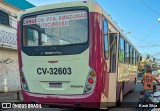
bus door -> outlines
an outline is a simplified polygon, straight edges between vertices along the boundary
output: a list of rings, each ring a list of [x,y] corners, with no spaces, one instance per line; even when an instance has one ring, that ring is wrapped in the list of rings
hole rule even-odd
[[[117,60],[116,61],[117,57],[117,33],[110,33],[109,36],[109,43],[110,47],[109,45],[110,58],[109,56],[110,60],[109,71],[111,73],[116,73],[117,65],[116,66]]]
[[[108,102],[116,102],[116,94],[117,78],[117,53],[118,55],[117,50],[118,52],[117,45],[117,41],[118,33],[109,33],[109,89]]]

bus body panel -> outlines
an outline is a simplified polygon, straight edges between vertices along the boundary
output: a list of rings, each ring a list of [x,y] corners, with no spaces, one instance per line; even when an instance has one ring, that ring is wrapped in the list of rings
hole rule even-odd
[[[58,105],[62,106],[75,107],[77,106],[76,103],[80,103],[81,105],[77,107],[96,108],[100,108],[101,90],[102,83],[101,82],[102,77],[101,74],[102,74],[101,71],[102,70],[100,65],[106,64],[106,62],[103,62],[102,64],[102,59],[101,61],[103,54],[103,50],[99,50],[98,48],[99,48],[103,45],[102,41],[99,30],[100,24],[97,17],[98,14],[100,18],[100,14],[96,13],[90,13],[89,15],[90,33],[89,40],[89,55],[90,55],[88,60],[85,61],[88,62],[89,62],[89,66],[93,69],[95,70],[97,78],[96,80],[95,89],[92,93],[88,94],[78,95],[72,95],[68,96],[62,95],[50,95],[46,94],[40,95],[42,94],[37,94],[26,92],[24,90],[22,91],[25,103],[26,102],[28,102],[35,101],[39,103],[44,103],[54,105],[55,103],[56,107]],[[84,60],[84,56],[85,55],[81,56],[81,53],[79,58],[77,55],[70,58],[75,58],[75,60],[80,59],[82,56],[83,60]],[[93,26],[93,22],[96,22],[98,26],[94,25]],[[97,32],[96,35],[94,34],[95,30]],[[60,58],[56,57],[58,61]],[[96,56],[97,52],[99,56]],[[87,52],[88,50],[84,52],[86,54],[85,52]],[[65,59],[67,58],[62,58]],[[55,58],[54,60],[56,60]],[[104,70],[106,70],[105,68]],[[79,77],[78,79],[80,79]],[[103,81],[105,81],[104,79]],[[98,36],[100,37],[97,37]],[[98,45],[95,45],[96,44]],[[84,64],[83,65],[84,67]],[[88,70],[89,72],[89,69]],[[87,73],[88,75],[88,72]]]
[[[96,71],[97,75],[96,87],[95,89],[101,92],[101,108],[105,108],[108,106],[104,105],[107,103],[108,96],[109,78],[109,73],[107,71],[107,62],[104,56],[104,47],[103,30],[103,17],[101,13],[95,12],[90,12],[90,20],[89,18],[90,24],[90,35],[89,50],[90,48],[89,57],[89,66],[93,68]]]
[[[81,63],[80,65],[82,65],[82,62],[84,67],[84,63],[89,62],[89,67],[87,64],[86,69],[86,74],[87,76],[90,67],[95,70],[97,78],[96,81],[95,88],[93,92],[93,93],[85,95],[65,96],[61,95],[57,95],[52,92],[55,95],[48,95],[42,94],[44,95],[25,92],[23,89],[22,93],[23,92],[24,101],[27,102],[36,101],[40,103],[43,102],[48,102],[53,103],[57,101],[57,102],[61,102],[65,99],[66,101],[70,101],[74,103],[77,102],[82,101],[82,103],[89,102],[93,104],[97,103],[96,104],[98,105],[92,105],[87,107],[96,108],[100,108],[100,102],[99,104],[101,97],[101,93],[100,93],[102,89],[101,88],[108,87],[108,85],[106,84],[102,85],[101,80],[103,79],[103,83],[107,82],[109,82],[105,80],[104,77],[107,78],[107,72],[104,71],[108,70],[106,68],[101,66],[105,64],[106,66],[106,63],[104,59],[104,55],[103,54],[104,52],[105,51],[97,49],[103,46],[102,40],[100,34],[103,33],[99,31],[99,29],[103,30],[100,27],[100,24],[97,17],[98,14],[100,18],[100,14],[96,13],[90,13],[89,16],[90,21],[89,22],[92,28],[90,28],[90,33],[89,40],[90,38],[89,44],[90,42],[89,49],[89,53],[87,52],[88,50],[87,50],[81,54],[75,56],[69,55],[68,56],[72,56],[72,60],[77,61]],[[33,66],[29,66],[30,62],[36,61],[37,62],[44,61],[43,57],[39,57],[42,59],[37,59],[37,57],[36,57],[33,59],[29,58],[31,57],[26,57],[26,55],[22,53],[23,57],[26,58],[22,61],[23,65],[23,68],[21,67],[24,71],[25,72],[27,72],[28,71],[24,68],[32,67],[34,70],[34,64]],[[47,60],[70,60],[68,59],[67,58],[67,55],[66,58],[60,58],[62,57],[56,56],[58,57],[54,57],[54,59],[50,59],[53,57],[47,57],[47,59],[45,62],[47,62]],[[106,93],[102,93],[106,95],[104,96],[107,97],[107,89],[105,88],[106,90],[103,89]],[[86,59],[83,57],[87,55],[90,54],[89,59],[88,58]],[[97,26],[93,25],[93,21],[97,23]],[[35,78],[30,78],[26,81],[30,81],[28,80],[33,79]],[[36,91],[36,89],[35,87],[31,88]],[[96,35],[94,34],[95,30],[97,32]],[[28,62],[25,67],[24,63]],[[98,53],[98,56],[94,55]],[[42,78],[38,78],[43,80],[43,76]],[[77,77],[79,79],[83,79],[78,77]],[[82,95],[82,90],[79,94],[81,93]],[[102,71],[101,67],[102,68],[104,69]],[[86,79],[86,76],[83,77]],[[54,98],[55,101],[53,101],[53,98]],[[103,73],[103,77],[102,76],[102,72]],[[65,78],[66,80],[69,78]],[[84,83],[86,80],[82,82]],[[99,28],[97,27],[98,25],[99,27]],[[18,56],[21,57],[21,55]],[[66,91],[65,94],[67,94]],[[96,44],[98,45],[93,45]],[[73,95],[73,90],[72,93]],[[102,60],[103,58],[103,62]],[[56,62],[55,64],[57,64]],[[30,84],[29,86],[31,86]],[[39,91],[38,89],[37,91]],[[58,94],[60,94],[59,92]],[[52,99],[50,99],[51,97]],[[98,36],[100,37],[97,37]],[[83,61],[82,59],[83,58]],[[37,84],[38,86],[38,83]],[[29,88],[30,90],[30,87]],[[83,98],[84,97],[86,98]],[[62,98],[64,99],[61,99]]]
[[[29,87],[29,91],[33,93],[48,94],[66,94],[64,95],[73,94],[83,94],[84,92],[85,83],[89,72],[90,68],[88,65],[88,56],[89,58],[88,52],[90,51],[86,50],[86,51],[78,55],[68,55],[68,58],[66,55],[62,56],[53,56],[47,57],[49,56],[44,57],[44,56],[39,57],[35,56],[29,57],[22,52],[23,66],[22,70],[23,69],[25,76],[25,78]],[[64,68],[68,70],[67,67],[71,68],[71,74],[53,74],[50,69],[51,67],[54,71],[54,68],[57,68],[58,71],[60,67],[62,71]],[[53,82],[54,83],[58,82],[62,83],[62,87],[60,88],[49,87],[49,84]],[[50,63],[47,61],[52,61],[50,60],[59,61],[56,63]]]
[[[94,91],[94,92],[90,94],[80,95],[73,95],[69,96],[61,95],[62,96],[58,95],[53,95],[37,94],[25,92],[26,91],[22,90],[23,98],[24,98],[24,102],[31,103],[29,102],[34,102],[44,104],[59,106],[75,107],[92,108],[100,108],[100,104],[99,100],[101,96],[101,93],[98,91]]]
[[[35,86],[38,85],[38,81],[35,85],[33,81],[31,82],[29,81],[34,80],[36,80],[36,79],[37,78],[32,78],[30,76],[26,77],[27,82],[28,80],[29,91],[30,89],[32,93],[22,90],[23,95],[25,103],[26,102],[30,102],[35,101],[41,103],[46,102],[48,103],[61,102],[65,100],[67,105],[68,103],[66,102],[74,102],[72,103],[80,102],[85,103],[84,107],[96,108],[100,108],[100,103],[101,95],[100,90],[101,92],[101,84],[102,86],[101,79],[102,75],[101,69],[99,65],[103,65],[100,63],[102,62],[101,58],[103,51],[100,51],[99,56],[95,56],[101,46],[99,45],[103,45],[101,39],[99,28],[95,28],[98,27],[91,22],[96,22],[99,27],[100,27],[99,19],[96,16],[94,12],[92,14],[90,13],[88,18],[94,21],[89,21],[90,27],[94,26],[94,28],[92,28],[97,30],[91,30],[91,28],[88,29],[92,32],[89,35],[89,39],[93,40],[88,42],[93,44],[90,47],[89,45],[89,52],[87,52],[88,50],[87,50],[78,56],[79,55],[68,55],[68,57],[70,56],[71,59],[67,59],[67,56],[63,55],[66,57],[61,58],[58,56],[54,56],[53,59],[49,57],[46,59],[40,57],[41,59],[35,57],[34,59],[31,57],[30,56],[26,57],[26,54],[20,52],[21,48],[20,42],[21,40],[20,34],[21,35],[19,30],[18,33],[18,39],[19,45],[18,43],[19,55],[19,65],[20,69],[23,69],[24,73],[31,75],[27,69],[27,67],[32,67],[32,72],[35,72],[35,70],[37,67],[41,67],[45,66],[47,67],[44,61],[47,63],[48,60],[54,60],[59,62],[60,61],[71,60],[72,62],[78,61],[75,64],[69,63],[68,64],[72,64],[72,66],[76,65],[79,69],[82,65],[83,66],[85,67],[85,71],[84,68],[82,72],[81,70],[80,73],[83,73],[83,77],[79,76],[75,77],[75,81],[79,79],[82,81],[81,83],[84,85],[85,81],[86,81],[89,70],[91,67],[96,73],[96,82],[95,87],[92,93],[88,94],[83,94],[83,91],[76,91],[68,92],[69,95],[70,94],[74,94],[69,96],[65,96],[63,95],[67,94],[66,92],[62,91],[60,93],[50,92],[48,93],[46,89],[46,93],[44,90],[44,92],[39,90],[40,86],[36,87],[38,88],[32,87],[33,84]],[[32,12],[33,12],[37,11],[33,9],[32,11],[32,9],[27,11],[23,14],[26,14]],[[35,65],[33,62],[33,60],[36,64],[36,62],[43,63],[42,65],[36,66]],[[37,80],[42,80],[46,81],[43,76],[38,78],[37,79]],[[98,45],[96,45],[93,43],[98,42],[97,38],[99,39],[101,43],[96,44]],[[87,107],[85,102],[89,102],[93,105],[88,105],[87,104]],[[65,79],[63,80],[68,80],[68,78],[60,76]],[[81,6],[85,5],[86,6],[90,5],[88,4],[90,3],[86,4],[81,5]],[[94,9],[90,9],[92,10],[95,10],[94,6],[90,6]],[[46,79],[48,78],[48,80],[51,79],[52,76],[48,77]],[[40,8],[36,10],[38,11],[43,10]],[[42,95],[43,94],[38,94],[36,93],[38,90],[38,93],[45,93]],[[97,33],[95,36],[94,31],[97,31]],[[93,56],[92,57],[90,56],[87,54],[91,54]],[[93,59],[97,59],[98,62],[97,62]],[[67,62],[66,64],[61,64],[63,65],[67,65]],[[28,64],[32,64],[34,66],[32,66]],[[100,14],[96,13],[98,14],[100,18]],[[58,94],[63,94],[61,95],[56,95]],[[92,104],[96,103],[96,105],[94,105]],[[54,6],[50,6],[50,8],[52,7]],[[20,24],[18,27],[20,28]],[[92,5],[95,4],[94,2]],[[60,8],[59,5],[58,8]],[[90,57],[92,58],[90,59],[89,59]],[[101,29],[102,31],[102,26]],[[89,60],[94,60],[92,61]],[[39,76],[38,74],[37,77]],[[22,53],[22,57],[21,55]],[[95,66],[96,64],[96,68]]]
[[[117,92],[116,96],[118,97],[116,99],[117,101],[120,95],[120,90],[122,89],[124,92],[123,91],[124,95],[126,94],[135,87],[137,78],[137,70],[138,66],[136,65],[131,65],[122,63],[118,63],[118,78],[117,85],[117,89],[116,93]]]
[[[109,78],[109,90],[108,101],[106,102],[110,102],[115,103],[116,101],[116,95],[115,91],[116,93],[117,79],[117,73],[110,73]]]
[[[101,48],[102,42],[100,29],[100,25],[99,21],[100,17],[100,14],[92,12],[90,14],[90,34],[89,49],[89,66],[93,68],[96,72],[98,77],[97,76],[96,87],[97,90],[101,90],[102,86],[101,80],[102,78],[102,69],[101,65],[103,64],[102,61],[103,60],[102,55],[103,49],[99,50]]]

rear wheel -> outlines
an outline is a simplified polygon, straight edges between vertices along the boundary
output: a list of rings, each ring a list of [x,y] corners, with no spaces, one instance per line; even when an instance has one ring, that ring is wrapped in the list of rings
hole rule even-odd
[[[122,104],[123,100],[123,89],[121,89],[121,90],[118,101],[117,102],[117,106],[120,106]]]

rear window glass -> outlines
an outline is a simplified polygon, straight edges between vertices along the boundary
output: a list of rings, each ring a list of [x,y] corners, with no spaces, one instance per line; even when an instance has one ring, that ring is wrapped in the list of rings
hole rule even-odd
[[[60,12],[45,14],[33,16],[28,17],[23,19],[23,46],[55,46],[62,45],[79,44],[86,43],[88,40],[88,19],[87,12],[84,10],[79,10],[75,11],[72,11]]]

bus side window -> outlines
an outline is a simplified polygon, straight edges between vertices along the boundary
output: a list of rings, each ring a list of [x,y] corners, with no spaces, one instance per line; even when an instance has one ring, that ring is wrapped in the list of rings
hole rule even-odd
[[[108,60],[108,53],[109,55],[108,50],[109,52],[108,45],[108,23],[105,19],[104,22],[104,29],[103,27],[104,31],[104,49],[105,55],[105,59]]]
[[[120,63],[124,63],[124,43],[125,43],[123,38],[121,37],[120,36],[119,43],[119,61]]]
[[[133,54],[132,52],[133,60],[133,64],[136,65],[136,61],[135,58],[136,60],[135,55],[135,49],[133,49]]]
[[[125,46],[125,63],[129,63],[129,45],[126,41]]]
[[[37,30],[32,28],[27,28],[27,46],[38,46],[39,41],[38,37],[39,39],[39,35]]]
[[[139,58],[140,60],[140,55],[137,51],[137,55],[136,60],[138,65],[140,62]]]
[[[137,51],[135,51],[135,65],[139,65],[138,64],[137,57],[138,59]]]
[[[132,61],[133,57],[133,54],[132,56],[133,50],[132,46],[129,45],[130,48],[129,49],[130,53],[129,51],[130,55],[129,58],[130,56],[130,61],[129,59],[131,65],[132,63],[133,65],[133,59]]]

